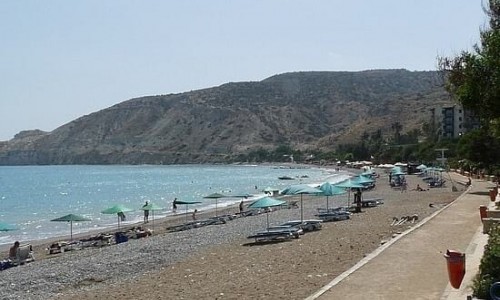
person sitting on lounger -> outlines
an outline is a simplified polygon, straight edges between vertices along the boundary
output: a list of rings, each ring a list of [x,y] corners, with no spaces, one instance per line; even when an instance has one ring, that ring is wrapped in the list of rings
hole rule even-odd
[[[9,253],[9,259],[14,260],[16,259],[17,255],[17,250],[18,250],[20,245],[19,241],[16,241],[12,247],[10,248]]]

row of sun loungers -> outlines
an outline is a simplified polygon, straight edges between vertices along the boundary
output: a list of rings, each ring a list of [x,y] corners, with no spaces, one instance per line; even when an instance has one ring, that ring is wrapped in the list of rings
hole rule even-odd
[[[272,242],[276,242],[285,241],[293,239],[297,239],[307,231],[311,231],[320,230],[322,227],[322,220],[293,220],[278,226],[273,226],[261,231],[255,233],[247,237],[249,239],[253,239],[257,243]]]

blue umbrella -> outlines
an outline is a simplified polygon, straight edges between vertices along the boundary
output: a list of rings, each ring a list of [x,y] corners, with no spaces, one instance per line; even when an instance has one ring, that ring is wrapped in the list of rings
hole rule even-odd
[[[352,188],[364,188],[364,186],[350,179],[347,180],[342,182],[338,184],[335,186],[347,189],[348,189],[348,202],[347,204],[349,207],[350,203],[350,192]]]
[[[332,196],[344,194],[347,192],[341,188],[331,184],[332,183],[326,182],[319,187],[319,189],[323,191],[323,195],[325,195],[327,200],[327,204],[326,206],[327,210],[329,208],[329,204],[328,202],[329,196]]]
[[[252,203],[247,207],[252,208],[268,208],[270,207],[282,205],[286,203],[286,201],[279,200],[272,198],[268,197],[264,197],[257,200]],[[269,227],[269,221],[268,212],[266,209],[267,225],[267,230]]]
[[[289,195],[296,195],[300,194],[301,210],[301,223],[303,220],[303,194],[316,195],[323,195],[323,191],[317,188],[311,187],[307,185],[295,185],[287,188],[282,191],[282,194]]]

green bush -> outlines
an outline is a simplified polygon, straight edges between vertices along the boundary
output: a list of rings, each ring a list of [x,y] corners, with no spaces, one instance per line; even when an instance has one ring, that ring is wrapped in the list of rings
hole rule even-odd
[[[490,286],[494,283],[500,281],[500,225],[492,227],[489,233],[489,238],[488,243],[485,247],[485,250],[479,268],[479,272],[476,276],[473,282],[473,296],[482,299],[491,299],[489,292]]]

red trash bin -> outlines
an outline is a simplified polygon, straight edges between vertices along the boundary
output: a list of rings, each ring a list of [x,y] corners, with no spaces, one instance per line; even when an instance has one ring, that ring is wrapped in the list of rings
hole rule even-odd
[[[460,286],[462,281],[465,274],[465,254],[458,251],[452,250],[447,250],[446,254],[444,255],[445,259],[446,257],[448,274],[450,283],[453,288],[458,289]]]
[[[487,207],[483,205],[482,204],[479,208],[480,214],[481,219],[487,218]]]
[[[495,201],[496,195],[495,190],[491,189],[490,191],[489,189],[489,195],[490,199],[492,202]]]

